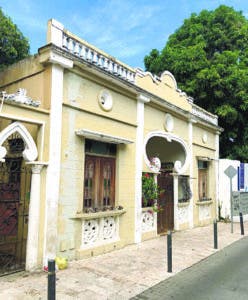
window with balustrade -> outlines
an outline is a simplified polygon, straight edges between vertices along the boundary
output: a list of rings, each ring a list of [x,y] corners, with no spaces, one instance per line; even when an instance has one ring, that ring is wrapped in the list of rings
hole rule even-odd
[[[84,210],[89,209],[101,210],[105,208],[109,208],[114,207],[115,203],[115,186],[116,152],[116,145],[95,141],[90,140],[86,140],[85,147],[85,154],[86,152],[85,161],[84,184]]]

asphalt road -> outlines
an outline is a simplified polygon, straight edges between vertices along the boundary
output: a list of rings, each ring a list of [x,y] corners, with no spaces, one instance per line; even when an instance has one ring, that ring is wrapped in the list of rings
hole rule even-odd
[[[248,237],[246,237],[218,252],[197,264],[156,285],[133,298],[141,300],[149,299],[153,300],[157,299],[161,300],[165,299],[182,300],[230,300],[248,300]]]

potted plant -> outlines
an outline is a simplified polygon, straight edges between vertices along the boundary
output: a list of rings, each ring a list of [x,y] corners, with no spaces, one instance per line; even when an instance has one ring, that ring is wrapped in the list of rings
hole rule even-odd
[[[157,203],[158,196],[159,196],[162,191],[159,187],[157,183],[156,183],[152,174],[147,173],[143,173],[142,178],[142,207],[152,207],[153,211],[156,212],[162,210],[162,206],[161,208]]]

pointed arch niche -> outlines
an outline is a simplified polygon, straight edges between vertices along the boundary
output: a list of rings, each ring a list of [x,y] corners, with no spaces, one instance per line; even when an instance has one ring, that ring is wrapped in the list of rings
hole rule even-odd
[[[36,144],[32,136],[26,127],[19,121],[15,121],[3,129],[0,133],[0,162],[5,162],[5,158],[8,153],[5,142],[14,134],[18,134],[24,143],[24,149],[22,153],[22,156],[26,164],[26,165],[30,165],[32,171],[30,191],[29,213],[28,226],[28,231],[26,249],[26,270],[31,271],[36,270],[38,266],[39,237],[40,208],[40,197],[41,181],[40,174],[43,167],[49,164],[36,160],[38,156],[38,152]]]
[[[16,132],[20,135],[23,140],[25,144],[25,148],[22,154],[23,157],[26,162],[31,162],[37,159],[38,153],[36,145],[31,135],[28,131],[24,125],[17,121],[8,126],[0,132],[0,161],[4,161],[4,157],[5,157],[7,153],[7,149],[3,146],[2,146],[5,140],[11,135]]]

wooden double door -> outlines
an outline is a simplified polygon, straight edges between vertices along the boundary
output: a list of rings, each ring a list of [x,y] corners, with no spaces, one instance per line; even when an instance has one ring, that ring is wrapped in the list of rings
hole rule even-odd
[[[161,190],[163,190],[159,197],[158,202],[159,206],[163,209],[158,212],[157,221],[157,230],[158,234],[166,233],[167,231],[175,229],[174,228],[174,197],[173,180],[173,176],[166,172],[161,172],[158,176],[157,181],[158,179],[158,184]]]

